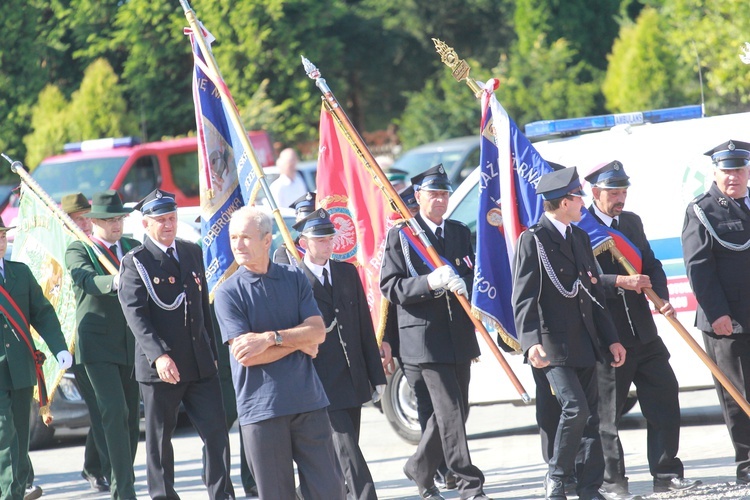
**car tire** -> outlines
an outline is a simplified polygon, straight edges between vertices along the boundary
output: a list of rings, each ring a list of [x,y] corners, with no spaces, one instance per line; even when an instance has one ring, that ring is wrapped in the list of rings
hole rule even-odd
[[[398,367],[394,373],[389,379],[385,392],[381,400],[382,409],[389,423],[399,436],[406,441],[412,444],[418,444],[422,434],[417,415],[416,399],[400,367]]]
[[[30,413],[30,423],[29,428],[30,432],[29,449],[33,450],[45,448],[52,444],[55,432],[55,428],[45,425],[39,414],[39,407],[36,401],[32,401],[32,405]]]

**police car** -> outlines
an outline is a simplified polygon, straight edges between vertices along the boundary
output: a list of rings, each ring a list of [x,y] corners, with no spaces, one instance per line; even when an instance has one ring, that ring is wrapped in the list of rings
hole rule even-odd
[[[625,209],[640,215],[656,257],[662,261],[667,276],[671,302],[677,311],[677,317],[702,347],[702,335],[694,326],[696,303],[686,276],[680,239],[686,207],[689,201],[706,190],[713,180],[711,159],[702,154],[721,142],[731,139],[750,142],[750,112],[703,118],[700,105],[666,110],[531,123],[526,126],[526,134],[544,159],[567,166],[576,166],[582,179],[596,164],[619,159],[623,164],[631,182]],[[682,391],[713,388],[711,373],[662,315],[655,313],[655,320],[660,333],[671,354],[671,363]],[[483,340],[479,339],[482,355],[480,362],[473,365],[469,397],[471,404],[520,403],[520,398]],[[417,442],[420,436],[415,399],[400,371],[392,377],[383,400],[383,409],[396,432],[408,441]],[[462,221],[475,231],[477,214],[479,169],[475,169],[451,196],[447,217]],[[535,387],[530,369],[519,355],[506,355],[507,360],[532,398]]]

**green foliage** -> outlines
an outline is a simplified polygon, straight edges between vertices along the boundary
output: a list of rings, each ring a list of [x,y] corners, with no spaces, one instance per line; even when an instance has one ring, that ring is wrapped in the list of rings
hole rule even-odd
[[[505,77],[501,79],[501,86],[495,94],[513,119],[520,125],[536,120],[547,119],[557,119],[591,114],[595,112],[599,93],[599,72],[584,61],[575,62],[577,53],[566,40],[560,39],[548,45],[541,34],[526,55],[520,53],[520,47],[516,46],[507,60],[502,60],[494,72]],[[588,80],[593,76],[594,81]]]
[[[739,55],[743,43],[750,41],[750,11],[745,3],[738,0],[672,0],[666,2],[661,10],[668,30],[666,34],[675,50],[680,64],[693,75],[693,82],[697,81],[698,64],[696,60],[698,55],[702,67],[705,90],[706,110],[710,114],[737,112],[750,110],[750,67],[740,62]]]
[[[614,44],[606,77],[602,89],[605,96],[608,109],[615,112],[625,112],[683,105],[694,99],[695,95],[688,96],[690,89],[690,78],[681,67],[675,51],[665,34],[665,24],[657,11],[652,8],[646,8],[641,13],[636,24],[622,26],[619,38]]]
[[[461,136],[479,134],[481,115],[480,104],[464,82],[457,82],[446,66],[436,78],[429,80],[421,91],[408,93],[409,103],[397,123],[399,127],[399,136],[405,150],[423,143]],[[481,80],[486,80],[489,74],[480,68],[471,72],[471,77]],[[477,61],[468,60],[470,67],[478,67]]]
[[[124,98],[116,76],[107,60],[101,59],[93,62],[86,70],[79,89],[73,93],[69,103],[57,86],[49,85],[40,92],[36,105],[32,108],[31,121],[33,132],[24,138],[27,153],[25,163],[33,168],[45,157],[61,151],[64,143],[84,140],[131,135],[137,131],[137,123],[127,110],[127,104]]]

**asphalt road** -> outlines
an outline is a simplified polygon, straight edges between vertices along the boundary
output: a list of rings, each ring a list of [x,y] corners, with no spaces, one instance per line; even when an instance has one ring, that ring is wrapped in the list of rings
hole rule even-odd
[[[485,492],[493,498],[514,499],[544,498],[541,483],[545,470],[541,457],[540,444],[535,425],[533,407],[517,407],[508,404],[472,408],[468,424],[473,462],[482,469],[486,477]],[[683,420],[680,456],[686,465],[686,477],[701,478],[707,487],[698,492],[680,495],[655,495],[651,498],[750,498],[750,489],[733,486],[734,477],[733,450],[722,420],[715,393],[711,390],[682,394]],[[402,475],[401,467],[415,448],[397,437],[377,408],[366,407],[363,412],[363,427],[361,446],[370,466],[380,499],[418,498],[415,486]],[[83,440],[80,433],[61,437],[54,448],[32,452],[31,456],[37,473],[37,483],[45,489],[44,499],[107,499],[108,495],[92,491],[80,477],[83,455]],[[174,440],[178,494],[184,499],[206,499],[206,494],[200,479],[201,455],[201,442],[191,427],[179,430]],[[646,438],[645,425],[637,406],[626,418],[621,436],[626,454],[626,463],[632,492],[643,495],[651,494],[651,481],[646,460]],[[145,471],[145,448],[141,440],[137,454],[135,468],[137,492],[141,498],[147,498]],[[239,498],[243,498],[239,474],[239,438],[236,426],[231,431],[232,459],[232,476]],[[443,493],[448,500],[460,498],[455,491]],[[722,491],[719,496],[708,496],[709,490]]]

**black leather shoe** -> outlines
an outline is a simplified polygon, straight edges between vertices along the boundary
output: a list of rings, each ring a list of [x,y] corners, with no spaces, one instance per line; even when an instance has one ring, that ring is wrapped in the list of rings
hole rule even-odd
[[[420,498],[428,500],[446,500],[440,493],[438,488],[434,484],[430,485],[422,485],[417,482],[407,470],[406,466],[404,466],[403,471],[406,477],[417,485],[420,497]]]
[[[663,478],[655,477],[653,481],[653,490],[655,493],[672,491],[680,491],[687,490],[702,484],[702,481],[698,480],[692,480],[681,477],[669,477]]]
[[[451,490],[457,488],[457,477],[452,471],[448,470],[444,475],[439,471],[436,472],[434,478],[434,482],[437,487],[442,490]]]
[[[605,498],[609,500],[643,500],[641,496],[631,494],[629,491],[627,477],[623,481],[610,483],[605,481],[600,488],[599,493]]]
[[[108,479],[102,476],[96,476],[89,474],[85,471],[82,471],[81,474],[82,478],[86,480],[90,483],[92,489],[97,490],[101,492],[106,492],[110,491],[110,485]]]
[[[37,485],[32,485],[27,487],[24,494],[24,500],[35,500],[39,498],[43,495],[43,491],[41,487]]]
[[[550,500],[567,500],[564,482],[557,478],[549,476],[549,472],[544,477],[545,499]]]
[[[737,472],[737,483],[740,484],[750,484],[750,469],[744,469],[746,470],[741,470]]]

